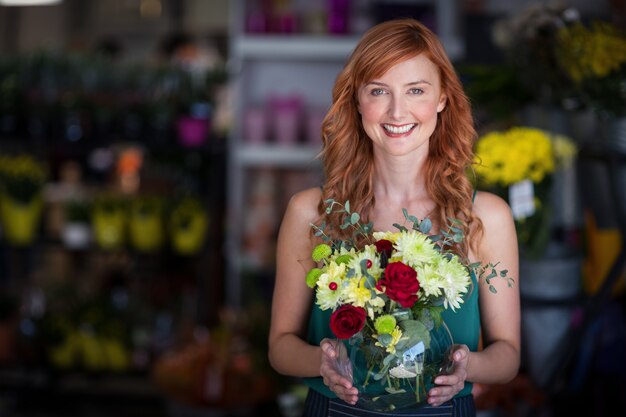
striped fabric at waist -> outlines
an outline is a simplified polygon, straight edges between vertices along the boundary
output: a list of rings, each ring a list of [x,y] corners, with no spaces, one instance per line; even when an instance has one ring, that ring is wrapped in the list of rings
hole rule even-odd
[[[434,417],[476,417],[476,411],[474,401],[471,395],[455,398],[437,407],[426,405],[414,410],[400,410],[393,412],[381,412],[366,410],[352,406],[338,399],[330,399],[326,397],[314,390],[310,389],[304,405],[303,417],[384,417],[388,416],[421,417],[427,416]]]

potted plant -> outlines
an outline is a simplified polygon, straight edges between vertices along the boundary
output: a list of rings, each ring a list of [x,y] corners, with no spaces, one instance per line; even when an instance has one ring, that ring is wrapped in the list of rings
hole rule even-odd
[[[127,217],[126,202],[121,196],[111,193],[104,193],[95,199],[93,204],[91,216],[92,220],[92,228],[95,240],[100,248],[109,250],[114,249],[118,249],[125,244],[125,234],[127,222]]]
[[[521,295],[524,300],[541,300],[550,308],[523,308],[522,315],[523,362],[532,379],[540,386],[546,383],[553,364],[554,349],[567,331],[573,305],[564,303],[564,300],[572,300],[580,295],[582,280],[581,274],[582,256],[566,242],[556,239],[554,232],[553,188],[555,176],[573,162],[577,150],[571,138],[536,128],[521,126],[515,126],[507,130],[488,132],[479,138],[476,148],[476,165],[475,170],[480,188],[491,190],[506,200],[511,207],[517,232],[520,256],[519,278]],[[563,303],[554,307],[549,303]]]
[[[160,250],[164,242],[163,211],[163,203],[162,198],[152,195],[143,195],[133,198],[130,204],[129,224],[130,242],[135,249],[141,252],[152,253]]]
[[[212,127],[211,123],[213,114],[215,107],[215,98],[218,87],[224,83],[227,78],[226,71],[222,68],[213,68],[197,74],[182,72],[180,78],[181,79],[179,100],[180,106],[180,113],[177,118],[176,125],[179,142],[186,147],[194,147],[201,146],[207,140]]]
[[[208,226],[208,215],[205,208],[197,197],[185,197],[176,202],[171,211],[169,222],[169,228],[171,239],[171,245],[175,252],[181,255],[192,255],[197,253],[202,247],[204,243]]]
[[[559,32],[557,54],[559,66],[575,86],[577,92],[587,106],[595,111],[602,123],[599,124],[603,133],[602,137],[609,148],[626,152],[626,32],[607,22],[595,21],[588,25],[578,24],[562,28]],[[588,140],[596,138],[591,136]]]
[[[90,212],[89,204],[86,200],[76,199],[69,199],[64,205],[65,220],[62,232],[62,238],[63,242],[68,249],[79,250],[87,248],[91,239]]]
[[[46,178],[46,168],[31,155],[24,154],[15,156],[0,156],[0,222],[2,226],[4,237],[12,246],[26,246],[32,243],[37,233],[43,208],[43,189]]]

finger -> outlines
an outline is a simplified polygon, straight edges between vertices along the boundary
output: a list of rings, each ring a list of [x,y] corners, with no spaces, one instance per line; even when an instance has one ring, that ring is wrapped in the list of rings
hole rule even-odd
[[[350,404],[355,405],[358,400],[358,390],[354,387],[347,388],[341,385],[336,385],[334,391],[340,399]]]
[[[334,359],[336,358],[337,354],[335,347],[329,342],[321,343],[321,347],[323,354],[327,355],[329,358]]]
[[[433,406],[438,406],[449,400],[454,396],[454,391],[446,388],[439,388],[433,389],[429,392],[428,403]]]

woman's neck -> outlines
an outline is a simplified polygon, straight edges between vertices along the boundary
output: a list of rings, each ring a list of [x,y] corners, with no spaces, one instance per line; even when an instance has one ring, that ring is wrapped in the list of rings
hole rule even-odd
[[[393,223],[403,224],[405,219],[401,209],[406,209],[410,215],[414,215],[419,219],[430,216],[435,208],[435,204],[428,194],[426,187],[424,160],[418,160],[406,158],[389,158],[382,161],[376,159],[376,170],[374,178],[374,193],[376,200],[371,219],[374,223],[375,230],[394,230]]]

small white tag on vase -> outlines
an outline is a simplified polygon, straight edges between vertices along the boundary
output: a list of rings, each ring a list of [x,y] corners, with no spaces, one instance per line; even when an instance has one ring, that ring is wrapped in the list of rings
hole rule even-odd
[[[527,179],[513,184],[509,188],[509,203],[512,210],[513,216],[516,219],[522,219],[531,216],[535,213],[534,188],[533,182]]]

